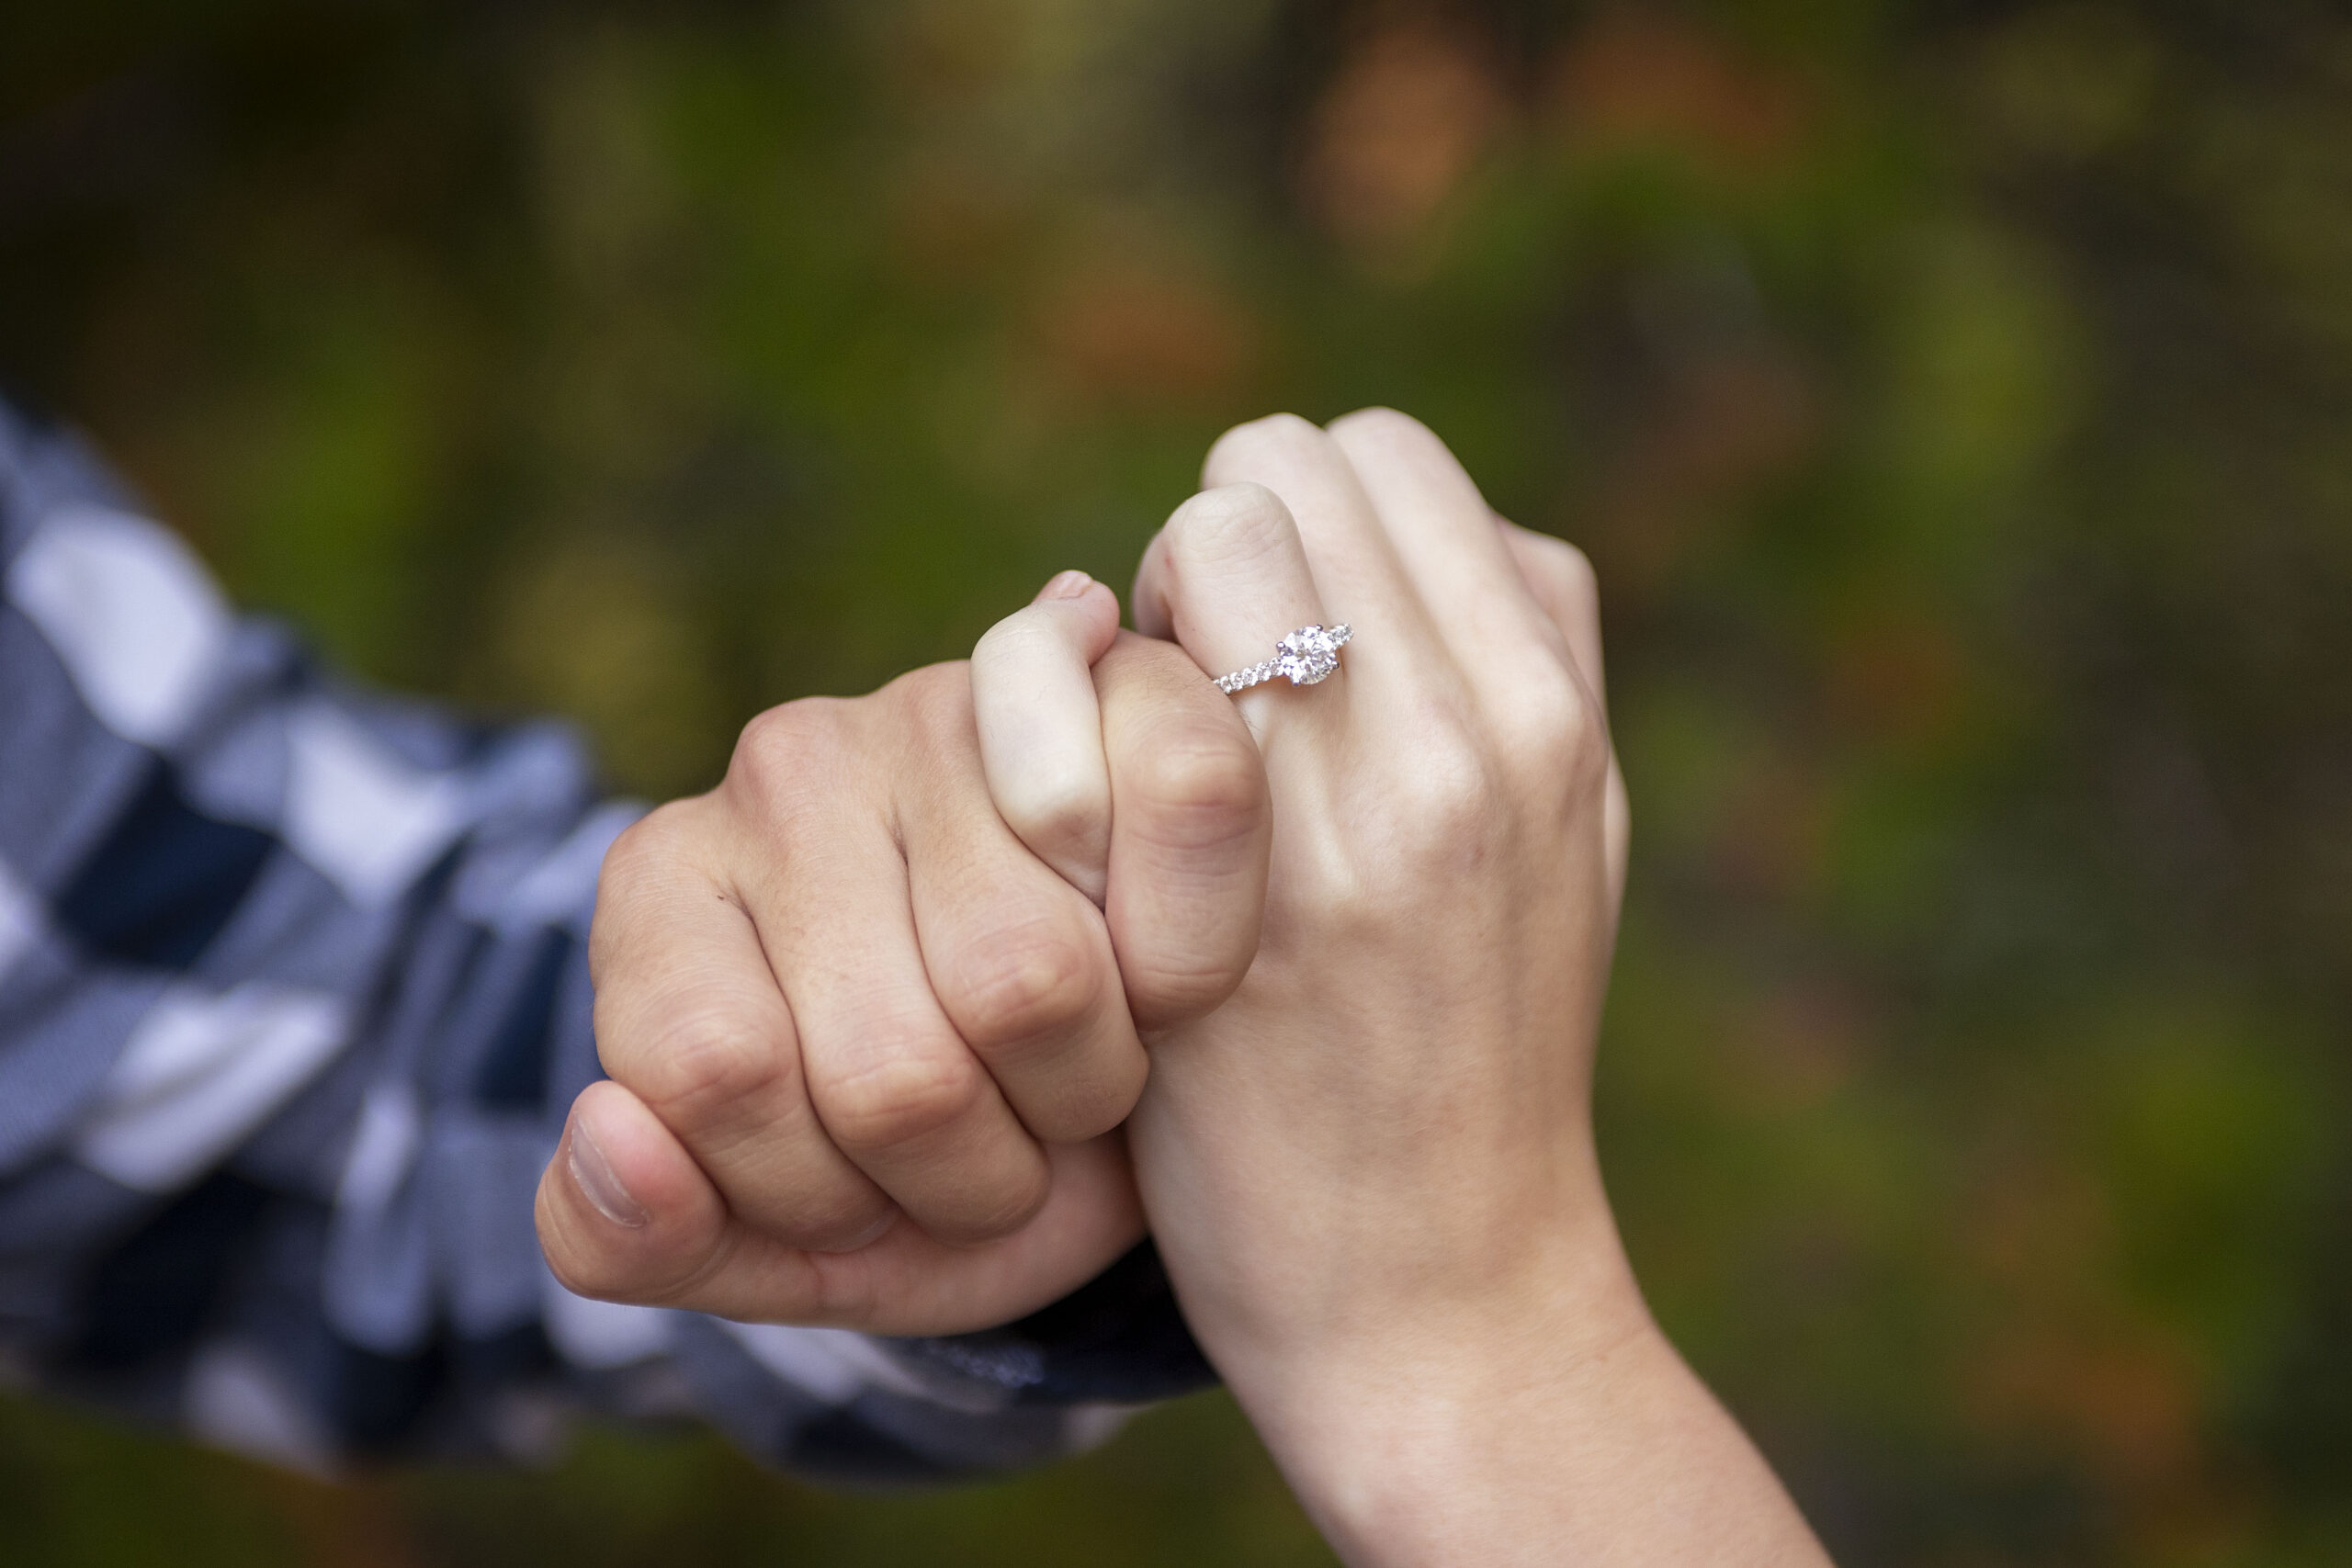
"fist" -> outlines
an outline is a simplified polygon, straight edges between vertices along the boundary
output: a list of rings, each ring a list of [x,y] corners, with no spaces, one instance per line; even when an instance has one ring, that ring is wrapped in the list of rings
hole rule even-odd
[[[1118,1133],[1148,1073],[1143,1035],[1212,1010],[1238,987],[1255,953],[1270,842],[1267,795],[1256,749],[1230,704],[1176,648],[1120,633],[1110,591],[1070,573],[984,639],[972,662],[922,669],[862,699],[809,699],[772,709],[748,725],[718,789],[658,808],[616,841],[605,865],[591,941],[598,1050],[610,1078],[581,1095],[537,1197],[541,1240],[559,1280],[581,1294],[763,1320],[821,1323],[892,1334],[954,1332],[1005,1322],[1068,1293],[1139,1239],[1143,1223]]]

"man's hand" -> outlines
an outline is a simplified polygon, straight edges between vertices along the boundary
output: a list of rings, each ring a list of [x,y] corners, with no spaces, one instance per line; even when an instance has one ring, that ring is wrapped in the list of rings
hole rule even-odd
[[[987,639],[976,659],[989,743],[985,776],[973,675],[960,663],[919,670],[865,699],[793,702],[752,722],[718,789],[656,810],[616,842],[605,867],[591,947],[600,1055],[612,1079],[582,1094],[538,1195],[539,1234],[559,1279],[589,1296],[891,1333],[948,1332],[998,1324],[1060,1297],[1132,1246],[1143,1225],[1117,1127],[1138,1096],[1148,1069],[1137,1031],[1200,1016],[1233,991],[1255,953],[1270,834],[1257,750],[1229,704],[1173,647],[1121,635],[1110,591],[1068,573]],[[1044,649],[1100,685],[1081,705],[1022,679]]]

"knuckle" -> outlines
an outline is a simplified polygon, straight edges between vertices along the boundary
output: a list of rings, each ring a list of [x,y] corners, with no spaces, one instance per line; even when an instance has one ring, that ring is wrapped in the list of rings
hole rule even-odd
[[[739,759],[756,762],[780,756],[789,758],[800,752],[821,720],[820,703],[802,701],[786,704],[764,710],[750,720],[740,733],[736,753]]]
[[[1599,593],[1597,571],[1583,549],[1558,536],[1512,525],[1516,536],[1564,603],[1582,612],[1598,605]]]
[[[860,1073],[824,1087],[818,1095],[818,1111],[829,1133],[843,1149],[854,1153],[883,1150],[919,1140],[952,1125],[977,1107],[986,1086],[977,1063],[959,1050],[952,1055],[894,1053]]]
[[[1051,917],[1000,926],[965,946],[951,962],[944,988],[953,994],[945,999],[960,1030],[977,1049],[1012,1044],[1064,1031],[1091,1012],[1102,990],[1093,954],[1085,941]]]
[[[1043,640],[1046,634],[1035,612],[1037,607],[1033,604],[1001,619],[985,630],[974,645],[973,662],[978,663],[990,660]]]
[[[1182,504],[1167,525],[1165,547],[1169,570],[1179,580],[1208,564],[1238,569],[1283,552],[1295,526],[1285,504],[1272,490],[1253,481],[1237,481],[1200,492]]]
[[[1586,552],[1574,545],[1549,536],[1538,536],[1551,547],[1546,553],[1555,556],[1554,572],[1564,598],[1581,615],[1598,615],[1599,588],[1597,572]]]
[[[890,682],[876,695],[882,699],[902,702],[920,714],[929,716],[968,708],[969,690],[968,662],[961,660],[935,662],[908,671]]]
[[[722,788],[758,812],[771,811],[818,786],[836,772],[832,761],[845,747],[849,705],[838,699],[808,698],[770,708],[752,719],[740,734]]]
[[[1227,430],[1212,446],[1204,468],[1212,474],[1246,465],[1261,457],[1315,449],[1329,439],[1323,431],[1311,422],[1295,413],[1278,412],[1241,423]]]
[[[1535,536],[1544,541],[1557,559],[1558,569],[1565,580],[1588,596],[1597,594],[1598,585],[1597,572],[1589,556],[1577,546],[1554,536],[1539,534]]]
[[[599,899],[623,893],[660,867],[675,861],[690,836],[687,802],[674,801],[660,806],[625,829],[609,845],[599,873]]]
[[[623,830],[607,849],[598,873],[594,916],[591,919],[588,947],[591,974],[601,982],[611,967],[616,934],[626,921],[622,911],[643,892],[658,888],[684,865],[695,863],[701,842],[697,801],[681,800],[661,806]]]
[[[1348,413],[1332,422],[1330,428],[1332,435],[1367,440],[1371,444],[1385,446],[1419,445],[1425,446],[1441,445],[1433,433],[1419,420],[1390,407],[1374,405]]]
[[[1227,727],[1203,722],[1170,722],[1162,726],[1143,751],[1144,766],[1123,784],[1141,829],[1157,842],[1178,848],[1212,848],[1254,832],[1266,809],[1268,796],[1261,759],[1245,735],[1235,735]]]
[[[751,1098],[767,1096],[788,1079],[795,1068],[795,1054],[783,1049],[742,1012],[713,1002],[689,1007],[657,1025],[639,1051],[627,1055],[627,1086],[670,1125],[691,1127]]]
[[[913,744],[918,757],[938,757],[952,749],[969,752],[977,744],[969,660],[933,663],[904,673],[867,698],[854,700],[866,705],[855,709]],[[877,736],[870,729],[861,738],[845,738],[845,744],[875,744]]]
[[[1580,682],[1566,668],[1546,660],[1514,682],[1510,698],[1497,722],[1503,750],[1518,769],[1545,778],[1578,777],[1606,757],[1606,740],[1596,705]]]
[[[1077,850],[1098,845],[1107,838],[1112,814],[1107,782],[1075,771],[1040,770],[1042,776],[1011,782],[998,801],[1000,813],[1019,838],[1032,848],[1055,851]]]
[[[976,641],[969,664],[975,669],[1012,664],[1025,670],[1042,660],[1060,658],[1069,646],[1069,637],[1055,615],[1062,606],[1040,604],[1028,605],[991,625]],[[931,681],[930,670],[955,669],[955,665],[927,667],[914,673]]]

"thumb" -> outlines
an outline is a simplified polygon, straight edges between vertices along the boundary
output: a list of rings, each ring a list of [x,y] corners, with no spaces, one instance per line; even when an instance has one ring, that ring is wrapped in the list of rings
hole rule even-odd
[[[1263,760],[1237,706],[1179,646],[1125,632],[1094,669],[1114,798],[1106,918],[1133,1018],[1141,1029],[1161,1028],[1212,1010],[1238,987],[1256,955],[1265,902],[1272,840],[1272,808]]]

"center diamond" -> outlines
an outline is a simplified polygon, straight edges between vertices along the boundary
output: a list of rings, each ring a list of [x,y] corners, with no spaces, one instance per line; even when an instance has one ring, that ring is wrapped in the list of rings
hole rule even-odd
[[[1309,626],[1285,636],[1278,643],[1276,673],[1299,685],[1314,684],[1329,677],[1338,667],[1338,646],[1331,634],[1320,626]]]

